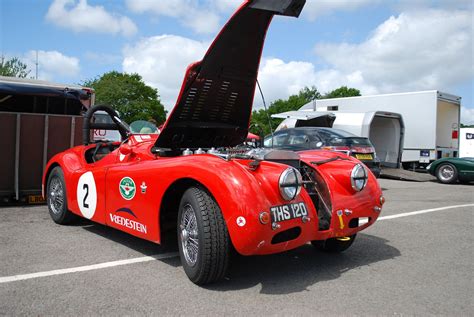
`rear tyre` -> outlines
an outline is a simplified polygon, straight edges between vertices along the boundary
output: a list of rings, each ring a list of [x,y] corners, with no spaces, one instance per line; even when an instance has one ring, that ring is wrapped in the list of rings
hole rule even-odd
[[[67,224],[72,222],[78,218],[68,210],[67,205],[67,196],[65,183],[64,179],[64,175],[62,169],[58,166],[53,169],[50,174],[48,178],[47,185],[47,193],[46,191],[48,209],[51,217],[55,223],[60,224]]]
[[[217,204],[208,192],[201,188],[195,187],[191,187],[184,193],[180,203],[177,225],[179,253],[184,270],[190,280],[194,283],[200,285],[216,282],[224,277],[228,268],[230,253],[230,241],[226,225],[220,209]]]
[[[436,171],[436,176],[439,182],[446,184],[456,183],[458,176],[458,172],[455,166],[449,163],[444,163],[439,165]]]
[[[328,253],[339,253],[344,251],[348,249],[353,243],[356,237],[356,233],[355,235],[350,236],[348,241],[340,240],[336,239],[338,238],[333,238],[322,241],[311,241],[312,245],[321,250]]]

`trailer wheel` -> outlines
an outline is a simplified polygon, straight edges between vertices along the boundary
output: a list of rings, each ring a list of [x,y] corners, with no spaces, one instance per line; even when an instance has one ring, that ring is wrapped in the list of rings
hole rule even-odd
[[[311,242],[313,246],[314,246],[318,249],[328,253],[339,253],[344,251],[348,249],[353,243],[356,237],[356,234],[355,234],[351,236],[346,240],[339,239],[335,238],[331,238],[323,241],[313,241]]]
[[[184,270],[190,280],[194,283],[200,285],[214,282],[223,278],[227,271],[230,254],[230,241],[226,225],[220,209],[218,205],[207,191],[197,187],[191,187],[184,193],[180,203],[177,225],[179,253]]]
[[[62,169],[58,166],[53,169],[50,174],[48,178],[47,185],[47,203],[50,215],[54,222],[58,224],[66,224],[70,223],[74,220],[77,219],[75,215],[68,210],[67,206],[66,185],[65,187],[64,175]]]
[[[449,163],[443,163],[437,168],[436,172],[436,176],[439,182],[446,184],[456,183],[458,176],[458,172],[455,166]]]

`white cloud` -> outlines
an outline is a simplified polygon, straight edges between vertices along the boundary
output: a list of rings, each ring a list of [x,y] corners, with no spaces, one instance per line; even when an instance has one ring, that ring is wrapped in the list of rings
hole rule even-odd
[[[364,91],[367,94],[372,94],[377,92],[373,87],[366,85],[361,76],[360,72],[356,71],[351,73],[341,73],[340,71],[331,69],[327,70],[317,70],[313,63],[301,61],[292,61],[286,62],[280,59],[274,58],[263,58],[259,73],[259,79],[266,101],[269,103],[277,99],[285,99],[289,96],[297,93],[305,87],[316,86],[319,92],[326,93],[342,86],[354,87]],[[261,108],[263,105],[259,94],[256,94],[254,108]]]
[[[22,60],[32,72],[28,75],[35,77],[36,59],[36,54],[38,54],[38,79],[47,80],[58,80],[58,78],[68,78],[72,80],[79,74],[80,70],[79,59],[75,57],[69,57],[57,51],[30,51],[25,54]]]
[[[316,53],[329,64],[331,69],[338,72],[343,76],[359,73],[361,83],[379,93],[428,89],[448,90],[453,86],[469,80],[474,74],[472,59],[472,14],[467,11],[456,11],[427,10],[400,14],[398,17],[391,17],[377,28],[365,42],[358,44],[317,44]]]
[[[396,17],[391,17],[374,30],[367,40],[359,44],[318,44],[315,51],[328,63],[322,70],[309,61],[286,61],[276,58],[263,58],[260,69],[259,78],[267,103],[296,93],[305,86],[316,86],[322,94],[344,85],[360,89],[363,94],[386,93],[433,89],[450,92],[451,88],[471,80],[474,74],[472,59],[472,27],[469,12],[461,11],[427,10],[423,12],[413,12],[403,13]],[[158,88],[164,102],[168,109],[173,106],[181,86],[185,68],[190,63],[201,59],[207,48],[207,44],[178,36],[166,35],[145,39],[125,49],[123,67],[125,72],[137,72],[142,75],[146,82]],[[255,107],[261,107],[262,103],[257,92]]]
[[[107,12],[103,6],[92,6],[87,3],[87,0],[79,0],[77,3],[76,0],[54,0],[47,12],[46,19],[52,23],[65,28],[71,29],[76,32],[91,32],[115,34],[121,34],[125,36],[131,36],[137,32],[137,26],[127,17]]]
[[[158,89],[160,95],[163,103],[167,109],[171,109],[175,104],[184,76],[186,68],[191,63],[202,59],[206,51],[209,44],[173,35],[163,35],[144,39],[132,46],[128,46],[124,50],[123,70],[128,73],[137,73],[141,75],[146,83]]]
[[[346,11],[355,10],[368,5],[373,4],[380,2],[380,0],[316,0],[310,0],[306,2],[305,7],[303,11],[303,15],[311,20],[315,20],[317,17],[337,11]]]
[[[195,0],[162,0],[158,1],[150,0],[127,0],[126,3],[128,8],[135,13],[150,13],[157,16],[165,16],[178,19],[182,24],[193,29],[197,33],[206,34],[216,32],[220,25],[220,20],[219,16],[212,7],[212,3],[206,6],[199,5],[199,1]]]
[[[241,0],[216,0],[212,1],[217,9],[222,12],[236,11],[235,10],[244,2]]]
[[[468,125],[473,125],[474,123],[474,108],[471,108],[461,107],[461,123]]]
[[[277,99],[286,98],[291,95],[296,94],[303,88],[316,82],[316,74],[314,64],[307,62],[293,61],[286,63],[282,60],[275,58],[264,58],[262,61],[259,74],[259,81],[266,100],[269,103]],[[260,95],[256,93],[255,98],[255,104],[259,109],[262,105],[263,107]]]

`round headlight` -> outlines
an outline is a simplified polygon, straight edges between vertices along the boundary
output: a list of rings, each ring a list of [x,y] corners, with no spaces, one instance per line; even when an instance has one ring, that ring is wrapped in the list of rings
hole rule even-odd
[[[290,201],[296,198],[301,191],[302,181],[302,177],[300,173],[297,169],[290,167],[285,170],[280,176],[279,181],[279,186],[281,195],[285,200]]]
[[[367,180],[368,176],[366,170],[362,164],[356,164],[352,170],[351,175],[351,182],[352,188],[356,191],[360,191],[365,188],[367,184]]]

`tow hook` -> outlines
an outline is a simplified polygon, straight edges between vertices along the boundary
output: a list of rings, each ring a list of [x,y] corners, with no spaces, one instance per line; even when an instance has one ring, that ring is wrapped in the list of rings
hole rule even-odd
[[[351,240],[351,237],[337,237],[339,238],[335,238],[340,241],[346,242]]]

